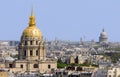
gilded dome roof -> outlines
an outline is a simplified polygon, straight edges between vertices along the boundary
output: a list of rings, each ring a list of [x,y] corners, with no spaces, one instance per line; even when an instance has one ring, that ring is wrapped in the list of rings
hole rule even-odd
[[[22,37],[25,38],[23,37],[28,38],[37,38],[42,39],[42,34],[40,30],[39,31],[39,27],[38,29],[35,23],[35,15],[34,17],[33,13],[32,11],[29,22],[29,26],[23,31]]]
[[[40,30],[36,27],[28,27],[23,31],[23,35],[21,36],[26,37],[36,37],[41,38],[42,36],[42,34]]]

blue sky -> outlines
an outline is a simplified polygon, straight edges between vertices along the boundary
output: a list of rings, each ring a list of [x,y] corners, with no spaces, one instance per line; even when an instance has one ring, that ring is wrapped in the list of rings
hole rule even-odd
[[[106,31],[109,38],[109,41],[113,42],[120,41],[120,0],[1,0],[0,3],[0,40],[20,40],[21,35],[23,31],[28,25],[29,17],[31,12],[31,8],[33,4],[34,6],[34,13],[36,17],[36,23],[38,27],[42,32],[44,37],[50,40],[54,40],[56,36],[58,39],[67,40],[72,40],[76,41],[80,40],[80,37],[84,37],[85,35],[85,40],[89,40],[93,39],[97,42],[99,37],[101,30],[102,32],[102,28],[105,28],[105,32]]]

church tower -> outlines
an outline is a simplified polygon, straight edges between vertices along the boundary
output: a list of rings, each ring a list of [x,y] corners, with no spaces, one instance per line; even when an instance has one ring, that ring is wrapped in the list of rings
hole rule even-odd
[[[28,27],[24,30],[22,34],[21,39],[19,46],[19,55],[18,59],[21,60],[25,59],[26,60],[45,60],[46,56],[45,54],[47,54],[45,52],[43,38],[41,31],[37,28],[35,20],[35,17],[33,13],[33,9],[32,9],[30,18],[29,19],[29,23]]]

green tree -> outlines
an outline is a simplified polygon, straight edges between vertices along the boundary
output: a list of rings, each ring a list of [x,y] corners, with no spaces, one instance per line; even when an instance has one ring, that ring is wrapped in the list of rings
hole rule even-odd
[[[57,68],[66,68],[64,67],[68,65],[64,63],[59,59],[58,58],[57,64]]]

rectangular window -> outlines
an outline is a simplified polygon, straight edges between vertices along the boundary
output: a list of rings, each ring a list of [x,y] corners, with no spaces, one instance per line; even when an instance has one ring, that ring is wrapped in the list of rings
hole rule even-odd
[[[38,45],[38,41],[36,41],[36,45]]]
[[[21,63],[20,68],[23,68],[23,65]]]
[[[25,41],[25,45],[27,45],[27,41]]]
[[[24,52],[24,56],[26,56],[26,49]]]
[[[38,56],[38,50],[36,50],[36,56]]]
[[[11,64],[9,64],[9,68],[13,68],[13,65]]]
[[[30,45],[33,45],[33,43],[34,42],[30,41]]]
[[[48,65],[48,69],[52,68],[51,67],[51,65]]]
[[[30,51],[30,56],[34,55],[33,54],[33,51],[31,49]]]
[[[34,68],[38,68],[38,64],[34,64]]]

